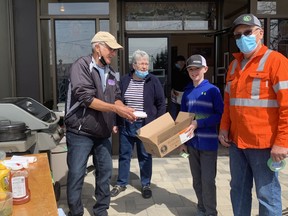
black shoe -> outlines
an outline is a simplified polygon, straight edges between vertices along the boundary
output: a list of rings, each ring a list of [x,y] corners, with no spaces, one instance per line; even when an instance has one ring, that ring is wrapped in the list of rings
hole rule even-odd
[[[115,185],[111,191],[110,194],[111,197],[116,197],[120,192],[125,191],[127,187],[125,186],[123,186]]]
[[[151,198],[152,194],[152,192],[150,186],[143,186],[141,191],[142,195],[143,198],[146,199]]]

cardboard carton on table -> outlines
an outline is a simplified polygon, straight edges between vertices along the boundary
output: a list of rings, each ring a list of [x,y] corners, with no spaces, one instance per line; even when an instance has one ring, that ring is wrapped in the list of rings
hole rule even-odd
[[[138,130],[138,138],[142,141],[147,152],[155,156],[163,157],[175,149],[179,146],[187,141],[192,138],[187,136],[185,132],[187,128],[191,123],[194,118],[195,114],[186,112],[179,112],[175,122],[168,112],[146,125]]]

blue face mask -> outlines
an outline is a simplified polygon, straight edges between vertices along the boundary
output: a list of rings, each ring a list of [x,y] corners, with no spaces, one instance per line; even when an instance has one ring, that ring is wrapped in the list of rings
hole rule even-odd
[[[236,40],[237,47],[239,48],[242,53],[247,54],[248,54],[255,50],[257,46],[256,40],[256,36],[255,35],[251,35],[247,36],[242,35],[241,38]]]
[[[135,70],[135,74],[138,78],[143,79],[147,76],[149,72],[147,71],[143,72],[141,71]]]

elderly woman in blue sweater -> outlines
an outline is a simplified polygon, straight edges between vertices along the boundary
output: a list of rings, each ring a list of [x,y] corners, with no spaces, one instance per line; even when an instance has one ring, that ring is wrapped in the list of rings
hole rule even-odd
[[[139,113],[146,114],[147,116],[143,116],[139,118],[133,123],[123,118],[119,128],[120,138],[118,167],[118,176],[116,184],[111,191],[111,197],[115,197],[121,192],[125,190],[129,180],[130,166],[134,145],[137,147],[137,154],[140,171],[140,178],[142,187],[141,189],[142,197],[146,199],[152,197],[152,192],[150,186],[152,174],[152,158],[151,154],[147,153],[141,140],[137,136],[137,130],[165,113],[166,111],[166,106],[164,92],[163,88],[158,78],[148,72],[149,64],[149,56],[145,51],[137,50],[132,54],[132,63],[133,71],[130,73],[122,77],[120,81],[120,86],[122,98],[124,104],[135,109]]]
[[[180,150],[189,153],[189,160],[190,168],[193,180],[193,185],[198,201],[198,205],[197,216],[217,216],[216,201],[216,186],[215,182],[217,161],[218,139],[217,127],[220,122],[223,111],[223,100],[220,92],[218,88],[207,81],[204,76],[208,69],[205,58],[200,55],[192,55],[186,62],[188,74],[192,81],[186,88],[183,95],[181,103],[181,111],[195,113],[195,118],[187,130],[188,135],[195,136],[184,144],[185,145],[180,146]]]

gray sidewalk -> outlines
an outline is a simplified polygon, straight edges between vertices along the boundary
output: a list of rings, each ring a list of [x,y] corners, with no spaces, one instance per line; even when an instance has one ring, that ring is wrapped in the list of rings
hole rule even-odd
[[[138,162],[136,158],[131,159],[130,179],[130,183],[125,191],[121,193],[116,197],[112,198],[109,210],[109,216],[126,216],[130,215],[147,216],[191,216],[195,215],[197,202],[196,196],[192,187],[192,180],[189,167],[188,160],[175,155],[171,155],[163,158],[153,158],[153,173],[151,186],[153,194],[152,199],[143,199],[141,195],[140,188],[139,171]],[[220,147],[218,159],[216,183],[217,185],[217,207],[219,216],[233,216],[229,193],[230,188],[229,185],[230,178],[229,167],[229,158],[225,149]],[[92,207],[95,203],[94,191],[95,179],[92,171],[85,178],[83,194],[83,202],[85,206],[85,212],[84,216],[92,215]],[[280,179],[282,187],[282,192],[283,214],[288,216],[288,167],[280,172]],[[68,209],[66,199],[66,186],[61,186],[61,197],[58,203],[58,207],[63,209],[67,215]],[[117,176],[118,161],[116,156],[113,160],[113,172],[111,189],[113,184],[114,186]],[[258,204],[255,194],[253,190],[253,204],[252,215],[256,216],[258,212]]]

